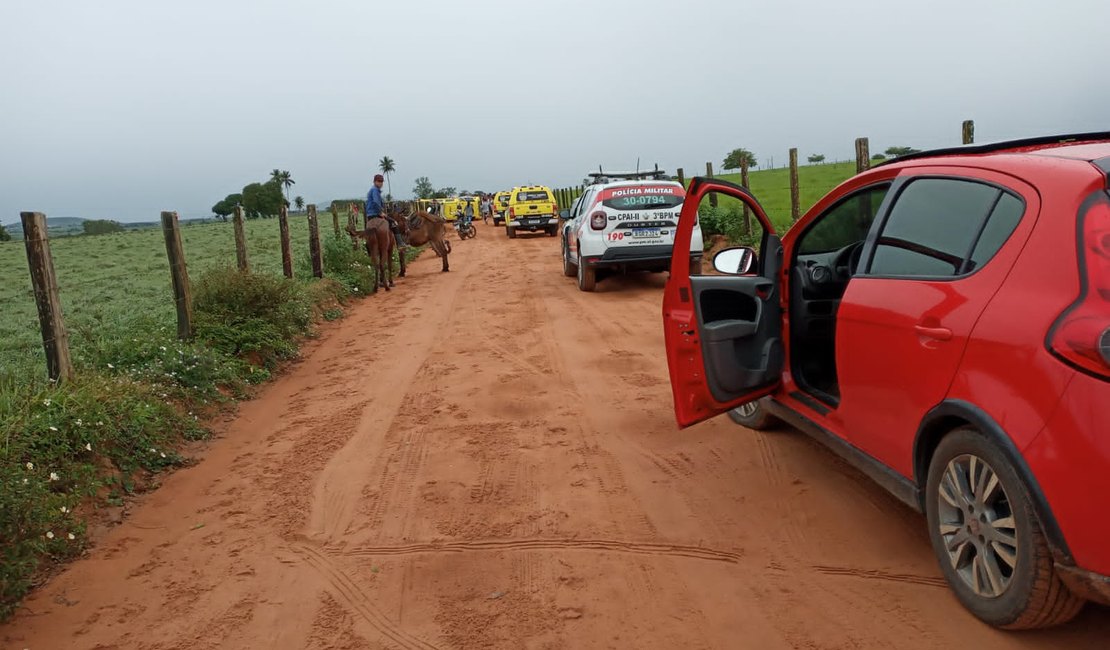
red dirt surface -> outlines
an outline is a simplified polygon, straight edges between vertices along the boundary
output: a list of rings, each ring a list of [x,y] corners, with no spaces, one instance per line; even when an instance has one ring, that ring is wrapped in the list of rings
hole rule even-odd
[[[1090,607],[1073,624],[1046,632],[1011,634],[990,629],[966,614],[946,588],[930,551],[923,519],[796,431],[754,434],[721,417],[680,434],[674,425],[660,323],[661,274],[603,280],[596,294],[581,294],[561,272],[555,239],[541,236],[507,240],[502,230],[480,225],[478,239],[454,243],[451,274],[441,274],[435,257],[426,253],[392,292],[367,299],[305,350],[303,361],[242,408],[194,466],[175,473],[91,550],[27,599],[23,610],[0,630],[0,645],[17,649],[392,648],[798,648],[1035,648],[1102,649],[1110,638],[1108,610]]]

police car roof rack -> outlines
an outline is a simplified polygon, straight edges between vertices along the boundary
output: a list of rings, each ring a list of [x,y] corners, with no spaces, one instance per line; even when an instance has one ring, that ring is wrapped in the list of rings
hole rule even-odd
[[[606,172],[602,170],[600,166],[597,172],[591,172],[587,174],[594,184],[607,182],[615,180],[640,180],[644,179],[661,180],[667,180],[669,177],[664,170],[660,170],[656,163],[654,170],[636,171],[616,171]]]

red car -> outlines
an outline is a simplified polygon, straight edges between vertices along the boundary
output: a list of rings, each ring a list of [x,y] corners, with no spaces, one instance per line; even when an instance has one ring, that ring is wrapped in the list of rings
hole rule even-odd
[[[686,253],[673,259],[664,299],[663,318],[676,415],[681,428],[732,409],[736,420],[758,430],[781,420],[817,438],[914,509],[925,513],[932,545],[946,579],[964,607],[989,624],[1012,629],[1049,626],[1071,620],[1087,600],[1110,603],[1110,132],[1018,141],[912,154],[854,176],[825,196],[780,238],[757,200],[745,188],[714,179],[693,179],[681,215],[673,250],[687,251],[700,200],[711,191],[734,197],[749,206],[765,230],[759,250],[738,247],[721,251],[713,260],[719,275],[691,276]]]

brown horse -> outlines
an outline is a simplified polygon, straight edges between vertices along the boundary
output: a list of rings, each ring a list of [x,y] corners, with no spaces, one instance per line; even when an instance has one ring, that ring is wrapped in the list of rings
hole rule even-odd
[[[448,254],[452,251],[450,244],[446,239],[446,222],[441,216],[429,214],[417,207],[407,215],[399,209],[392,213],[406,239],[407,243],[412,246],[429,245],[442,260],[442,272],[449,272]]]
[[[372,217],[367,220],[365,230],[359,232],[350,222],[347,227],[348,234],[354,239],[365,239],[367,252],[375,269],[375,292],[379,286],[389,291],[394,284],[393,279],[393,253],[395,246],[395,239],[389,228],[388,222],[383,217]]]

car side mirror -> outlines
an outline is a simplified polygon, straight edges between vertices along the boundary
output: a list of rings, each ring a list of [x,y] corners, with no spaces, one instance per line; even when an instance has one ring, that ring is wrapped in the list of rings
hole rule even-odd
[[[570,212],[569,210],[565,209],[561,210],[560,210],[559,214],[561,219],[565,220],[569,218]]]
[[[748,274],[756,265],[756,253],[754,249],[745,246],[722,249],[713,258],[713,268],[721,273],[736,275]]]

